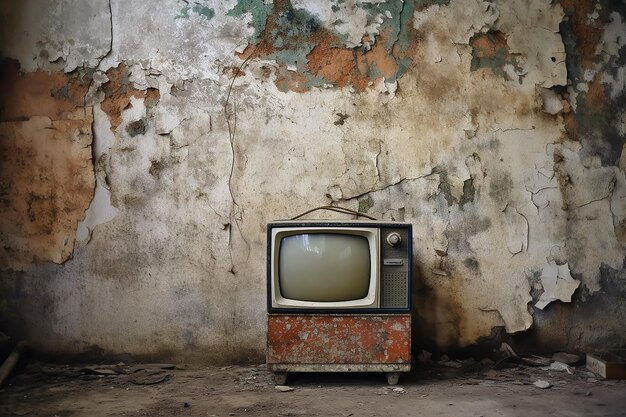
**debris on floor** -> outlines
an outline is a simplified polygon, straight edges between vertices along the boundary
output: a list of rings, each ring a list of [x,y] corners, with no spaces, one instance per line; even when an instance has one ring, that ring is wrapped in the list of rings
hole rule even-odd
[[[499,358],[493,368],[499,368],[507,366],[511,364],[515,365],[520,364],[531,366],[549,366],[552,361],[550,358],[537,355],[521,355],[516,353],[510,345],[506,343],[502,343],[498,354]]]
[[[97,375],[116,375],[120,373],[113,370],[114,369],[101,368],[93,366],[91,367],[86,367],[82,369],[81,368],[81,372]]]
[[[603,353],[587,354],[586,362],[587,368],[596,374],[606,379],[626,379],[626,349],[619,350],[613,350]]]
[[[570,365],[578,365],[583,363],[583,357],[579,355],[563,352],[558,352],[553,354],[551,359],[554,361],[561,362]]]
[[[571,375],[574,374],[574,369],[568,365],[562,362],[561,362],[556,361],[551,363],[549,367],[543,368],[541,368],[545,370],[564,371]]]
[[[434,363],[432,359],[431,360],[432,355],[429,351],[423,350],[417,355],[417,361],[420,365],[427,366],[432,366]]]
[[[521,362],[527,365],[532,366],[545,366],[550,365],[551,361],[549,358],[544,357],[536,355],[528,355],[524,356],[520,356],[519,358]]]
[[[437,363],[440,365],[452,368],[460,368],[463,366],[461,362],[454,360],[450,360],[448,356],[444,354]]]
[[[171,379],[173,375],[161,369],[143,369],[134,373],[130,376],[129,381],[130,382],[137,385],[152,385],[160,383]]]
[[[118,383],[124,383],[128,382],[137,385],[153,385],[167,381],[173,377],[172,371],[176,369],[175,365],[162,363],[152,363],[136,365],[127,365],[123,363],[119,363],[115,365],[91,365],[78,368],[69,366],[49,365],[42,365],[39,369],[42,374],[56,377],[75,378],[86,380],[97,378],[107,378],[116,379]]]
[[[163,364],[129,365],[125,364],[78,366],[42,363],[31,361],[15,370],[0,391],[0,416],[21,415],[31,416],[48,415],[96,415],[104,417],[118,417],[124,415],[147,415],[159,417],[184,414],[189,417],[211,416],[274,415],[313,417],[350,414],[368,416],[393,415],[413,415],[416,410],[424,410],[429,415],[510,415],[511,404],[521,404],[540,390],[547,390],[554,401],[533,402],[532,415],[550,417],[557,415],[593,415],[620,416],[626,408],[626,381],[600,379],[581,367],[570,366],[575,373],[511,362],[505,367],[494,369],[495,362],[488,360],[441,358],[460,363],[462,367],[450,367],[434,363],[430,366],[416,365],[413,372],[403,377],[401,386],[386,386],[384,374],[370,373],[290,373],[290,384],[277,386],[264,365],[192,368]],[[495,397],[499,400],[488,405],[475,399]],[[137,384],[140,375],[153,384]],[[359,405],[359,412],[355,412],[354,403]]]
[[[0,367],[0,387],[2,385],[14,368],[19,360],[22,353],[25,348],[25,342],[18,343],[13,351],[5,360]]]
[[[549,382],[544,380],[538,379],[533,385],[537,387],[542,389],[546,389],[552,387],[552,384]]]

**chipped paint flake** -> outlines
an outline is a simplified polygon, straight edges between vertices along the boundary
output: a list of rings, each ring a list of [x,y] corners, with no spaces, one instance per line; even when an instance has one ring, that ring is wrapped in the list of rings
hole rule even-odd
[[[543,292],[534,306],[542,310],[550,303],[557,300],[564,302],[571,302],[572,295],[580,285],[580,281],[576,280],[571,276],[568,264],[558,265],[554,262],[550,262],[543,266],[541,277]]]
[[[111,147],[115,140],[107,115],[101,109],[99,105],[94,107],[93,137],[93,157],[96,164],[95,168],[96,174],[96,186],[93,198],[86,213],[85,219],[78,223],[77,230],[77,242],[85,243],[90,240],[93,229],[97,226],[105,223],[111,220],[117,215],[118,211],[111,203],[110,191],[107,187],[106,180],[106,174],[103,167]]]

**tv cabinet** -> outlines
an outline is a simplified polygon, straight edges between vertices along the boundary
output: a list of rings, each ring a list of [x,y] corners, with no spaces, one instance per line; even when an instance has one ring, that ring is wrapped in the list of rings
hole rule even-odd
[[[400,374],[411,370],[410,344],[411,338],[411,314],[268,314],[267,353],[267,365],[269,370],[274,373],[276,382],[280,384],[285,384],[289,372],[385,372],[390,385],[397,384]]]

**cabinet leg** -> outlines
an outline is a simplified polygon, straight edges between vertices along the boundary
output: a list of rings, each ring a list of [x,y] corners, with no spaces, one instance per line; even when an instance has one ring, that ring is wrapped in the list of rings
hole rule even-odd
[[[386,376],[388,385],[397,385],[399,380],[400,374],[400,372],[386,372]]]
[[[274,372],[273,374],[273,378],[274,382],[278,385],[283,385],[286,383],[288,375],[288,372]]]

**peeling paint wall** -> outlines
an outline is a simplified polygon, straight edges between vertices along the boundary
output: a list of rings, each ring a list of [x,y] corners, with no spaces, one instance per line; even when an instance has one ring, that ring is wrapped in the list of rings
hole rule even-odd
[[[108,355],[119,354],[207,361],[255,360],[263,356],[265,332],[265,223],[330,203],[364,211],[379,218],[413,222],[414,230],[416,347],[448,350],[472,346],[500,329],[535,347],[574,349],[624,344],[626,309],[623,305],[626,252],[626,7],[607,1],[534,0],[525,2],[462,0],[330,1],[262,0],[125,2],[120,0],[26,2],[0,5],[0,164],[1,178],[0,323],[10,335],[27,338],[36,349],[49,353]]]

